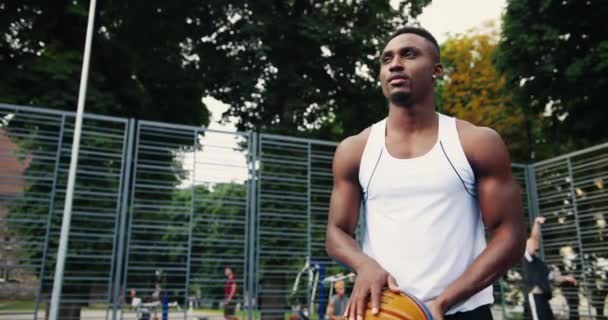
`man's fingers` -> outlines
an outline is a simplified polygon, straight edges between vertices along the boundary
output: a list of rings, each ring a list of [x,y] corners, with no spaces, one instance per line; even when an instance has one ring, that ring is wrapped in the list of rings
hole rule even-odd
[[[374,315],[378,314],[379,310],[381,291],[381,289],[380,289],[375,286],[374,285],[371,289],[371,294],[370,296],[372,308],[372,314]]]
[[[354,306],[356,310],[356,314],[357,316],[356,320],[363,320],[364,318],[365,309],[367,304],[367,297],[369,293],[367,290],[364,294],[359,294],[356,300],[356,305]]]
[[[387,282],[389,290],[395,293],[401,292],[396,281],[394,277],[390,275],[389,275],[387,279]]]
[[[355,310],[353,306],[354,306],[355,302],[355,298],[354,296],[355,290],[353,290],[353,295],[349,300],[348,304],[346,308],[345,314],[345,318],[348,320],[356,320],[355,317]]]
[[[348,319],[351,320],[357,320],[357,311],[356,307],[357,303],[357,298],[359,290],[358,289],[354,289],[356,290],[353,290],[353,294],[350,299],[349,301],[349,305],[348,310],[349,308],[349,314]]]
[[[342,316],[346,319],[349,319],[349,310],[350,304],[352,299],[348,299],[350,300],[348,301],[343,314]]]

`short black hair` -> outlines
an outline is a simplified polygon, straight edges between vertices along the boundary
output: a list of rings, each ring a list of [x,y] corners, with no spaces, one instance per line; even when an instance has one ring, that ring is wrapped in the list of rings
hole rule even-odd
[[[415,34],[424,38],[432,44],[437,51],[438,59],[440,58],[440,47],[437,41],[433,35],[427,30],[421,27],[409,26],[404,27],[400,28],[393,32],[390,36],[385,42],[384,47],[393,39],[398,36],[404,34]]]

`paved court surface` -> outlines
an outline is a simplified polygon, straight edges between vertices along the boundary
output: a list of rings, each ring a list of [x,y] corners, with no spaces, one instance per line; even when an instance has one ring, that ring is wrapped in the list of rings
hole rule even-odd
[[[197,320],[201,319],[214,320],[224,319],[221,313],[211,313],[199,312],[197,311],[184,313],[183,311],[171,311],[169,314],[169,320]],[[34,318],[33,312],[28,312],[20,311],[9,314],[6,314],[0,309],[0,320],[33,320]],[[81,315],[81,320],[106,320],[106,312],[102,310],[84,310]],[[132,312],[125,312],[123,320],[136,320],[136,314]],[[38,320],[44,320],[44,312],[38,312]],[[107,319],[111,319],[111,310],[110,313]],[[159,318],[161,316],[159,312]]]

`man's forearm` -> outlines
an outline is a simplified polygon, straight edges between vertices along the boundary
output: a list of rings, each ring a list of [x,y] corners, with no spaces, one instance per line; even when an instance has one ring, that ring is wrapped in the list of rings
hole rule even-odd
[[[364,254],[356,241],[353,237],[337,227],[330,227],[327,232],[326,245],[326,250],[329,256],[338,261],[352,268],[356,273],[359,266],[364,262],[370,258],[365,254]]]
[[[540,225],[538,222],[534,221],[531,230],[530,234],[530,238],[534,239],[535,241],[539,242],[540,238]]]
[[[451,307],[458,303],[467,299],[492,284],[497,280],[513,265],[519,261],[523,255],[525,246],[523,230],[514,230],[520,228],[506,227],[498,227],[495,231],[491,241],[485,249],[473,262],[465,272],[445,289],[436,300],[435,303],[439,303],[443,309],[447,311]]]

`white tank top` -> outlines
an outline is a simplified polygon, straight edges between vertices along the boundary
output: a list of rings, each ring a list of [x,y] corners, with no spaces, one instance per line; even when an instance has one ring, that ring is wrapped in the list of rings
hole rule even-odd
[[[359,179],[363,192],[364,206],[362,244],[363,252],[375,260],[395,278],[401,290],[411,293],[427,304],[433,301],[445,288],[462,274],[486,246],[484,229],[479,208],[475,198],[476,182],[474,173],[461,146],[454,118],[439,114],[438,139],[430,151],[419,157],[407,159],[394,158],[387,150],[385,142],[386,119],[373,125],[361,159],[359,174]],[[493,303],[492,285],[463,302],[451,307],[446,314],[472,310],[480,306]]]

